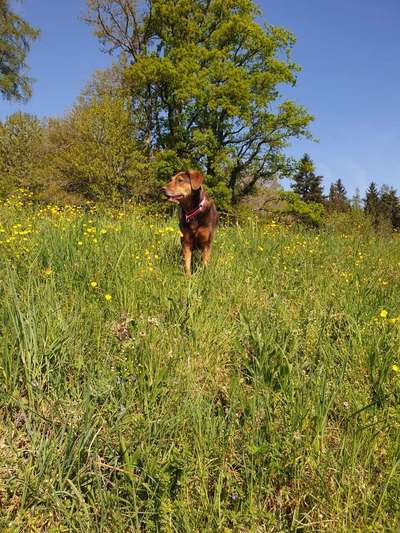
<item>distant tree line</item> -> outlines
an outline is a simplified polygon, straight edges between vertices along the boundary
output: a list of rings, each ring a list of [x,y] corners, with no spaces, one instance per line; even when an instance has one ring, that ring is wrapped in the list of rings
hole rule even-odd
[[[349,198],[345,187],[341,179],[336,180],[330,186],[328,195],[324,195],[323,182],[323,176],[316,174],[314,164],[309,154],[305,154],[299,162],[297,171],[293,177],[292,189],[304,203],[310,204],[311,203],[323,205],[325,209],[328,213],[356,211],[363,211],[371,220],[374,226],[377,227],[382,224],[388,224],[395,229],[400,228],[400,198],[396,190],[392,187],[384,185],[379,189],[373,180],[369,185],[362,200],[358,188],[353,197]]]

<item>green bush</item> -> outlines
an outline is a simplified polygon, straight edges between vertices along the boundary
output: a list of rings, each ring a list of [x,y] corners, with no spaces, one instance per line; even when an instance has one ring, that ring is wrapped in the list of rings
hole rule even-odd
[[[280,193],[280,199],[286,203],[283,207],[277,210],[277,214],[282,218],[287,218],[288,220],[302,223],[308,226],[319,227],[324,223],[324,216],[325,210],[323,205],[319,203],[302,201],[298,195],[293,192],[285,191]]]

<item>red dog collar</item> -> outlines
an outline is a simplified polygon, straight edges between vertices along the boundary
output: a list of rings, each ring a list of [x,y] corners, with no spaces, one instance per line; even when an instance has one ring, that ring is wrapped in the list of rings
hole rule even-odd
[[[190,213],[185,213],[185,219],[187,223],[189,222],[196,217],[199,213],[203,212],[206,206],[206,198],[203,198],[200,203],[198,207],[192,211],[188,212]]]

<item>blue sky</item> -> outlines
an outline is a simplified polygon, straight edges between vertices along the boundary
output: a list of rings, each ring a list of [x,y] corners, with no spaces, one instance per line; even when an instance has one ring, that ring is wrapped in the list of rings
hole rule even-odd
[[[315,143],[308,141],[294,142],[289,152],[297,157],[308,151],[316,164],[317,172],[325,176],[326,183],[341,177],[351,193],[358,187],[363,192],[372,178],[379,184],[386,183],[400,188],[400,0],[259,0],[265,21],[291,29],[298,39],[292,57],[303,67],[296,89],[285,90],[285,95],[306,106],[316,117],[311,130],[321,142]],[[28,61],[31,68],[31,74],[36,80],[33,98],[26,104],[13,104],[0,100],[0,119],[19,109],[41,116],[61,115],[70,108],[95,69],[106,67],[112,59],[100,51],[99,45],[87,26],[78,19],[85,9],[85,0],[26,0],[18,9],[31,23],[42,31],[39,41],[34,44]]]

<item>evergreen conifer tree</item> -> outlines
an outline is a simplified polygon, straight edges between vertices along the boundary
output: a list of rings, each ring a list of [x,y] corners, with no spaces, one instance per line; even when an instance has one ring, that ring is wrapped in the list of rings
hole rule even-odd
[[[349,203],[346,190],[343,184],[341,179],[338,179],[337,181],[331,184],[330,189],[328,200],[328,205],[331,211],[336,211],[340,212],[345,211],[349,208]]]
[[[366,214],[370,217],[372,221],[375,226],[379,223],[379,217],[380,199],[378,190],[376,184],[372,181],[367,189],[366,196],[364,200],[364,210]]]
[[[293,180],[292,188],[295,193],[297,193],[304,202],[311,202],[322,203],[324,202],[322,182],[323,177],[315,175],[315,168],[310,156],[306,153],[300,161],[298,168],[298,172],[294,175]]]
[[[396,192],[393,188],[387,186],[383,186],[381,190],[380,196],[379,207],[379,213],[383,220],[385,220],[389,222],[394,229],[400,227],[400,204],[399,199]]]

